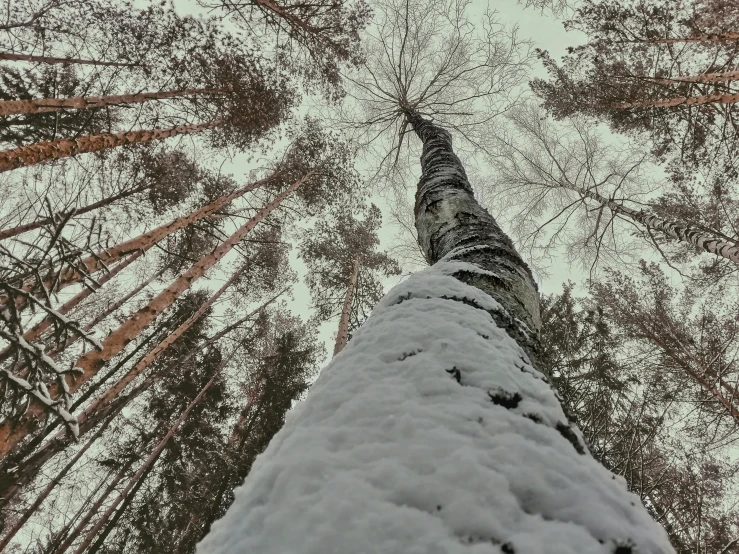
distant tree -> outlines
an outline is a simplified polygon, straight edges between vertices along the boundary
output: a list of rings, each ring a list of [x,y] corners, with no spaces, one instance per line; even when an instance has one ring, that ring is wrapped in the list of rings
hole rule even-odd
[[[316,317],[321,320],[328,320],[339,315],[339,324],[334,351],[334,356],[344,347],[352,331],[359,327],[382,296],[383,288],[380,279],[401,273],[398,264],[384,252],[375,251],[380,242],[377,233],[381,224],[381,215],[378,208],[372,204],[361,221],[348,211],[341,211],[319,221],[307,232],[301,244],[300,255],[308,267],[307,283],[312,294]]]

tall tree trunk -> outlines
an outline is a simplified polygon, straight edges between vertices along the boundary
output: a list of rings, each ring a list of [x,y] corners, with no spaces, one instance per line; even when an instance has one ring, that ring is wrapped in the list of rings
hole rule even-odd
[[[201,95],[225,95],[228,91],[224,89],[205,89],[189,89],[166,91],[92,97],[48,98],[24,100],[0,101],[0,116],[56,112],[65,109],[90,109],[141,103],[153,100],[161,100],[186,96]]]
[[[211,253],[205,256],[186,271],[117,329],[109,334],[102,343],[102,349],[91,350],[79,358],[75,365],[80,371],[76,374],[74,382],[67,384],[69,393],[73,393],[83,384],[93,377],[106,363],[129,343],[164,310],[168,307],[200,277],[232,250],[235,245],[263,219],[279,206],[281,202],[314,175],[311,171],[278,195],[252,218],[243,225]],[[46,406],[34,397],[28,396],[32,399],[22,420],[13,424],[7,421],[0,423],[0,457],[5,456],[29,431],[33,427],[35,419],[42,416],[47,410]],[[58,396],[62,388],[56,384],[48,388],[52,397]]]
[[[702,34],[691,37],[679,38],[674,38],[654,39],[643,41],[632,41],[635,42],[644,42],[650,44],[673,44],[689,42],[715,42],[734,41],[739,40],[739,33],[731,32],[718,34]]]
[[[650,229],[659,231],[676,240],[690,244],[701,250],[729,260],[735,263],[739,263],[739,247],[737,243],[725,240],[718,236],[696,228],[662,219],[646,212],[631,209],[592,191],[560,183],[558,186],[575,192],[582,196],[592,199],[616,213],[626,217]]]
[[[109,205],[119,200],[147,190],[153,187],[156,184],[153,182],[148,184],[135,187],[83,207],[66,212],[62,212],[52,217],[42,218],[30,223],[23,224],[7,230],[0,231],[0,240],[19,235],[32,230],[40,228],[53,222],[55,218],[63,218],[75,215],[81,215]]]
[[[668,86],[680,83],[718,83],[739,80],[739,71],[726,71],[728,72],[707,73],[691,76],[681,76],[664,79],[656,79],[655,82]]]
[[[232,507],[199,546],[199,554],[356,551],[372,553],[494,551],[525,553],[557,551],[585,553],[636,552],[643,554],[673,553],[667,535],[620,480],[591,458],[579,430],[568,422],[556,394],[538,367],[538,328],[540,324],[538,295],[530,271],[493,218],[477,203],[461,163],[452,150],[450,133],[412,113],[406,116],[423,143],[422,174],[417,190],[415,212],[419,241],[433,266],[410,277],[388,293],[344,350],[329,363],[289,421],[254,464]]]
[[[612,105],[616,109],[640,108],[651,107],[658,107],[665,108],[683,106],[701,105],[711,103],[715,103],[725,105],[739,102],[739,94],[715,94],[691,97],[676,97],[667,99],[639,101],[635,102],[619,103]]]
[[[162,129],[156,129],[122,132],[114,134],[103,134],[83,136],[76,139],[62,139],[46,142],[42,142],[9,150],[0,151],[0,172],[8,171],[49,161],[73,156],[83,153],[89,153],[132,144],[140,144],[184,134],[192,134],[217,127],[223,124],[224,120],[214,120],[206,123],[179,126]]]
[[[71,58],[64,58],[45,56],[28,55],[7,53],[0,53],[0,60],[37,62],[51,64],[68,64],[89,65],[102,66],[125,67],[133,67],[138,66],[141,64],[114,62],[108,62]]]
[[[140,251],[144,252],[169,235],[214,214],[234,200],[253,190],[262,187],[281,175],[283,171],[279,170],[268,177],[240,188],[219,198],[207,205],[197,209],[186,215],[179,217],[168,223],[131,239],[81,260],[77,266],[61,270],[59,275],[47,278],[43,284],[49,291],[57,291],[65,287],[78,282],[88,275],[94,274],[135,251]],[[23,291],[35,293],[37,286],[34,281],[29,281],[22,284]],[[7,297],[0,296],[0,302],[7,303]],[[17,306],[18,310],[23,306]]]
[[[117,485],[124,479],[127,472],[132,467],[138,456],[143,452],[143,447],[137,451],[137,456],[132,457],[131,460],[126,462],[106,488],[103,493],[78,523],[65,540],[54,552],[54,554],[63,554],[76,539],[91,519],[98,513],[110,494],[114,491]]]
[[[345,346],[348,340],[348,333],[350,320],[351,306],[357,282],[359,267],[359,257],[356,256],[353,263],[352,272],[349,280],[340,318],[338,331],[333,354],[334,356],[340,352]]]
[[[193,407],[199,402],[218,376],[220,368],[225,364],[222,362],[209,381],[203,387],[196,396],[177,419],[166,434],[122,490],[90,530],[87,534],[82,542],[74,552],[74,554],[82,554],[87,547],[91,544],[96,535],[109,519],[118,505],[139,481],[144,473],[152,466],[180,425],[188,416]]]

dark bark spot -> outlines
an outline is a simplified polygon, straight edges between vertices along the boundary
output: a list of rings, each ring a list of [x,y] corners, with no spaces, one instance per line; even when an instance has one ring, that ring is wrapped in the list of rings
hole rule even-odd
[[[441,505],[437,505],[436,509],[438,510],[436,511],[441,511],[442,507]]]
[[[419,353],[422,352],[422,349],[417,349],[416,351],[406,352],[403,353],[398,359],[398,361],[402,361],[409,357],[414,356]]]
[[[613,554],[633,554],[634,550],[633,551],[634,546],[631,542],[621,544],[617,543],[615,545],[615,549],[613,550]]]
[[[501,551],[505,554],[515,554],[515,550],[512,544],[508,542],[507,542],[501,545]]]
[[[579,454],[584,455],[585,451],[577,436],[574,432],[570,426],[562,422],[558,422],[556,426],[556,430],[566,439],[572,444],[575,449]]]
[[[516,408],[522,399],[522,396],[517,392],[512,393],[503,389],[499,389],[494,393],[488,392],[489,397],[495,405],[498,405],[510,410]]]
[[[451,369],[444,370],[448,373],[453,376],[458,383],[461,384],[461,372],[456,366]]]

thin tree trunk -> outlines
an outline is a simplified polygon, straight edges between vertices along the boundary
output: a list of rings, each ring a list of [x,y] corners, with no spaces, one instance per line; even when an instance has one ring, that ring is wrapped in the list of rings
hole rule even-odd
[[[82,260],[76,267],[62,270],[59,276],[46,279],[43,284],[49,291],[57,291],[65,287],[78,282],[88,275],[94,274],[135,251],[145,252],[167,236],[211,215],[243,195],[267,184],[281,175],[283,171],[279,170],[270,176],[229,193],[202,207],[184,216],[179,217],[168,223]],[[28,281],[22,285],[24,291],[34,293],[36,289],[36,282]],[[0,297],[0,302],[7,303],[7,297]],[[17,306],[18,310],[23,306]]]
[[[155,92],[148,92],[120,95],[62,98],[47,98],[27,100],[0,101],[0,116],[57,112],[66,109],[91,109],[141,103],[153,100],[161,100],[186,96],[201,95],[217,95],[228,94],[226,89],[205,89],[189,89]]]
[[[650,229],[659,231],[676,240],[690,244],[701,250],[729,260],[735,263],[739,263],[739,245],[721,238],[699,229],[665,220],[642,211],[637,211],[626,207],[595,192],[569,185],[559,184],[563,188],[574,191],[582,196],[592,199],[602,205],[606,206],[614,212],[641,224]]]
[[[166,434],[137,471],[124,488],[114,500],[87,534],[82,542],[75,551],[74,554],[81,554],[91,543],[95,536],[105,524],[108,520],[117,506],[126,496],[156,460],[180,425],[188,416],[193,407],[199,402],[218,376],[220,368],[226,363],[222,362],[209,380],[174,423]]]
[[[313,552],[356,551],[381,553],[472,550],[526,553],[551,551],[554,539],[559,550],[577,552],[639,552],[643,554],[674,553],[666,534],[631,492],[590,455],[579,430],[569,422],[547,378],[537,369],[539,354],[538,328],[540,324],[538,294],[529,270],[491,215],[476,202],[462,164],[452,150],[450,133],[409,111],[407,119],[423,143],[422,174],[416,196],[415,215],[420,245],[433,266],[408,278],[389,292],[341,353],[328,364],[286,426],[280,430],[254,464],[233,505],[199,545],[198,554]]]
[[[347,289],[342,309],[333,355],[337,355],[345,346],[348,340],[348,334],[352,301],[357,282],[359,267],[359,257],[356,256],[353,263],[352,272],[349,281],[347,285]]]
[[[254,4],[271,13],[285,20],[294,26],[299,28],[308,33],[314,34],[318,31],[305,21],[291,13],[283,7],[273,0],[251,0]]]
[[[124,406],[121,404],[112,416],[103,422],[87,442],[68,462],[47,485],[42,492],[38,495],[36,499],[23,513],[0,542],[0,553],[4,549],[17,533],[36,511],[43,502],[79,460],[97,440],[107,428],[114,418],[116,413]]]
[[[682,38],[674,38],[654,39],[643,41],[631,41],[634,42],[642,42],[650,44],[673,44],[689,42],[719,42],[739,40],[739,33],[731,32],[720,34],[705,34]]]
[[[296,190],[313,175],[311,171],[275,197],[272,201],[241,227],[211,253],[205,256],[177,278],[173,283],[132,316],[117,329],[109,334],[102,343],[102,348],[89,351],[78,359],[75,365],[81,371],[76,374],[74,382],[67,385],[69,393],[75,392],[79,387],[90,379],[114,356],[123,349],[150,323],[163,311],[168,307],[200,277],[224,257],[245,236],[263,219],[279,206],[282,201]],[[0,457],[5,455],[29,432],[34,420],[47,412],[46,406],[30,395],[31,400],[22,421],[17,422],[12,425],[7,421],[0,423]],[[61,387],[56,384],[48,388],[53,399],[61,393]]]
[[[89,65],[102,66],[125,67],[135,67],[141,64],[114,62],[108,62],[71,58],[63,58],[47,56],[26,55],[7,53],[0,53],[0,60],[37,62],[51,64],[68,64]]]
[[[613,108],[618,109],[653,107],[665,108],[683,106],[701,105],[711,103],[726,105],[739,102],[739,94],[715,94],[691,97],[677,97],[666,99],[631,102],[614,104]]]
[[[81,215],[109,205],[120,199],[125,198],[152,188],[156,183],[152,183],[136,187],[93,203],[83,207],[66,212],[59,213],[52,217],[43,218],[29,223],[20,225],[0,232],[0,240],[19,235],[26,232],[42,227],[53,222],[55,218],[63,218],[74,215]]]
[[[9,150],[0,151],[0,172],[8,171],[19,168],[73,156],[83,153],[89,153],[132,144],[141,144],[185,134],[191,134],[217,127],[223,124],[224,120],[216,120],[205,123],[190,125],[184,125],[162,129],[156,129],[122,132],[114,134],[103,134],[83,136],[76,139],[62,139],[46,142],[42,142]]]
[[[708,73],[692,76],[682,76],[663,79],[655,79],[655,82],[664,85],[674,85],[678,83],[718,83],[731,81],[739,79],[739,71],[726,71],[728,72]]]
[[[125,475],[133,465],[137,459],[139,454],[143,453],[143,447],[137,451],[136,456],[132,456],[131,460],[124,464],[114,478],[106,488],[104,492],[87,512],[67,538],[54,552],[54,554],[63,554],[76,539],[87,524],[91,520],[93,516],[97,514],[108,497],[115,489],[118,484],[124,479]]]

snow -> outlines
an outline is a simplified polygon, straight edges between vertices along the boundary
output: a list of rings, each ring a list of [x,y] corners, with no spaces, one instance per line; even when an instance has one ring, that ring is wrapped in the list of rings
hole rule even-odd
[[[665,531],[651,519],[636,496],[626,491],[624,480],[613,475],[573,444],[583,440],[576,428],[569,433],[571,442],[554,427],[567,422],[554,392],[511,337],[496,326],[489,312],[503,309],[492,297],[453,278],[454,271],[481,270],[474,265],[443,261],[398,285],[384,298],[344,350],[324,369],[305,401],[289,414],[285,425],[254,464],[245,484],[236,490],[234,504],[196,549],[199,554],[233,554],[251,552],[263,554],[371,554],[600,553],[639,554],[673,552]]]

